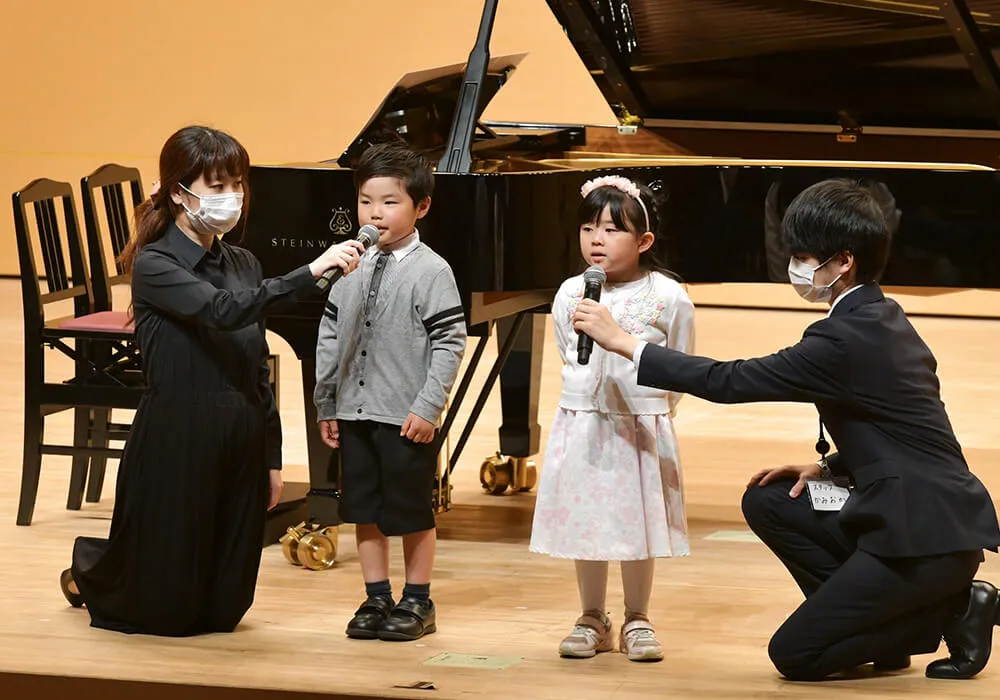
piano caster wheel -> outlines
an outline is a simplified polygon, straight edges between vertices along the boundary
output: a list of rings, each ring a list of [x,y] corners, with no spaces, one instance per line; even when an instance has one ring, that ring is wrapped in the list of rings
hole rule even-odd
[[[503,495],[514,481],[514,467],[513,460],[502,455],[498,452],[495,456],[489,458],[482,463],[480,470],[480,480],[485,493],[492,495]]]
[[[336,561],[337,549],[337,528],[324,528],[321,530],[308,533],[302,536],[297,548],[297,557],[304,567],[311,570],[324,570],[333,567]]]
[[[282,536],[279,540],[281,544],[282,552],[286,559],[289,563],[297,566],[301,565],[298,555],[298,545],[302,537],[305,533],[307,524],[303,521],[298,525],[287,529],[286,534]]]
[[[283,554],[289,563],[313,570],[319,570],[331,568],[335,562],[337,551],[337,527],[321,527],[316,524],[308,524],[303,521],[298,526],[290,527],[280,539]]]
[[[528,459],[520,458],[515,461],[515,477],[514,489],[520,492],[527,492],[532,490],[537,485],[538,477],[537,468],[535,462]]]

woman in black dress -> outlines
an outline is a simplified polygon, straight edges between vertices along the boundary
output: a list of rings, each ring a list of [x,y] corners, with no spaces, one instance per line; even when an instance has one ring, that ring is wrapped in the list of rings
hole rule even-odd
[[[132,301],[147,390],[138,408],[120,465],[109,539],[77,538],[70,568],[62,573],[62,589],[72,606],[87,606],[93,626],[124,632],[176,636],[233,631],[252,603],[260,559],[266,511],[276,504],[281,490],[281,424],[269,384],[263,316],[316,290],[315,279],[336,266],[348,273],[358,265],[360,245],[353,241],[332,247],[311,263],[280,277],[263,280],[260,262],[249,252],[218,239],[236,226],[247,206],[249,158],[243,146],[227,134],[204,127],[186,127],[170,137],[160,153],[160,187],[136,211],[136,235],[122,256],[125,268],[132,271]]]

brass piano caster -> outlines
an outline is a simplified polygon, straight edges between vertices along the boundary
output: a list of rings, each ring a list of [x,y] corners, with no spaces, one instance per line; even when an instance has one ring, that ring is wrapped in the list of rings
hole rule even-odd
[[[490,457],[483,462],[480,469],[480,480],[485,493],[492,495],[503,495],[514,481],[514,467],[512,459],[502,455],[498,452],[495,456]]]
[[[515,492],[528,492],[536,486],[538,477],[537,468],[534,461],[526,458],[511,458],[498,453],[483,462],[480,469],[480,481],[485,492],[491,495],[502,495],[509,489]]]
[[[301,565],[297,555],[298,544],[304,532],[305,523],[303,522],[296,526],[287,528],[285,535],[281,536],[279,540],[283,554],[288,562],[297,566]]]
[[[298,558],[304,567],[313,570],[322,570],[332,568],[336,562],[337,546],[337,528],[325,528],[319,531],[308,533],[303,536],[298,545]]]
[[[303,522],[296,526],[290,527],[280,539],[283,554],[290,564],[301,566],[311,570],[322,570],[331,568],[336,562],[338,531],[336,527],[321,527],[316,524],[309,524]]]
[[[514,488],[521,492],[527,492],[532,490],[537,485],[538,477],[537,468],[535,462],[528,459],[520,458],[515,461],[515,475]]]

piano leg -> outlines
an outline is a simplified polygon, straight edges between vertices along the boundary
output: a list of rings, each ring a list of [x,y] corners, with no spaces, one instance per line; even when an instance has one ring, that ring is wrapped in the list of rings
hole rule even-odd
[[[502,422],[499,432],[500,455],[509,458],[511,489],[515,491],[527,491],[534,487],[537,480],[537,472],[534,462],[528,459],[538,453],[540,444],[540,426],[538,422],[538,410],[545,330],[545,315],[528,312],[500,374]],[[498,348],[503,346],[513,327],[513,316],[499,320],[497,324]],[[484,488],[492,493],[503,493],[489,474],[490,459],[481,468],[481,481]]]

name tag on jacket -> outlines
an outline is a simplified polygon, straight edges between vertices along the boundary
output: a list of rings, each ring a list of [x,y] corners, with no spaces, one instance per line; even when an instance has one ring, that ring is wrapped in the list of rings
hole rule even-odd
[[[830,480],[808,480],[807,484],[809,496],[813,511],[840,511],[850,495],[850,490],[836,485]]]

